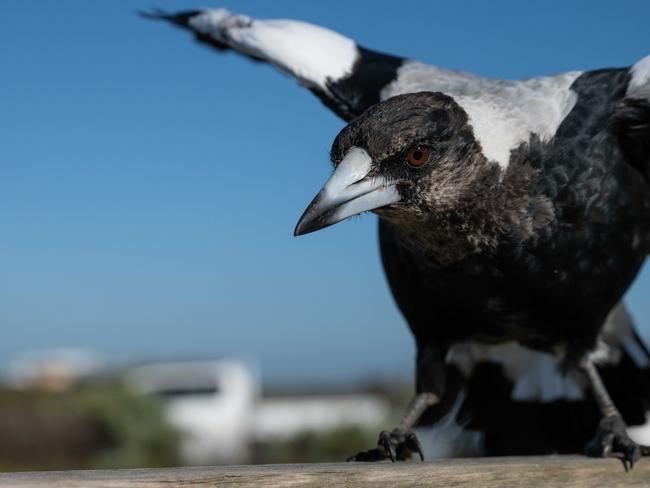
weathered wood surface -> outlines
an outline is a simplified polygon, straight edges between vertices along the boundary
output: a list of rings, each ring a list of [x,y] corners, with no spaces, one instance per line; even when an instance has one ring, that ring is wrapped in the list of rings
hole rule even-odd
[[[614,459],[592,459],[576,456],[547,456],[543,457],[521,457],[443,460],[426,462],[364,464],[360,463],[202,467],[155,469],[13,473],[0,474],[0,486],[71,487],[150,487],[190,486],[199,487],[347,487],[351,488],[376,486],[405,487],[452,487],[493,488],[522,487],[526,488],[559,487],[611,488],[616,487],[650,487],[650,460],[641,460],[630,473],[625,473],[622,464]]]

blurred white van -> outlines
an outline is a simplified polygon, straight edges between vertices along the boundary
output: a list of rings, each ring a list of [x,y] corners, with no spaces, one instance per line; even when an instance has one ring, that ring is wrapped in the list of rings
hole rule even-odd
[[[197,465],[204,464],[245,463],[249,456],[249,447],[253,434],[255,407],[260,391],[260,380],[254,369],[244,361],[231,359],[206,361],[186,361],[155,363],[130,369],[125,376],[126,385],[135,393],[158,396],[164,400],[168,420],[182,434],[181,453],[184,463]]]

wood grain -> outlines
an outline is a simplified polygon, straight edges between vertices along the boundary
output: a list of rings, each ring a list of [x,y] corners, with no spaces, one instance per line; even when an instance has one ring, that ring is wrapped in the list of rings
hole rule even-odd
[[[453,487],[492,488],[523,487],[527,488],[548,487],[583,487],[587,488],[638,487],[650,487],[650,460],[641,460],[631,472],[626,474],[620,461],[613,459],[593,459],[577,456],[546,456],[542,457],[514,457],[440,460],[427,462],[365,464],[361,463],[198,467],[154,469],[42,472],[0,474],[0,486],[69,487],[162,487],[179,486],[208,487],[347,487],[351,488],[377,486],[406,487]]]

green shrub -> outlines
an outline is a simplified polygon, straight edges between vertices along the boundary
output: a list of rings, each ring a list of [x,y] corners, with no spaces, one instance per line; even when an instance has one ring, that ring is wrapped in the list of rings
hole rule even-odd
[[[117,386],[87,388],[63,393],[23,390],[0,390],[0,470],[77,469],[131,467],[158,467],[178,464],[177,446],[179,435],[165,422],[161,404],[153,398],[136,396]]]

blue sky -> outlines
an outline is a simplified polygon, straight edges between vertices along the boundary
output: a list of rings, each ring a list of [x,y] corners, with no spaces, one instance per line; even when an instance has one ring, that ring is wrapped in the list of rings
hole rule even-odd
[[[378,374],[407,375],[412,371],[413,349],[411,338],[389,295],[378,258],[375,217],[368,215],[301,238],[291,237],[297,218],[329,174],[328,148],[343,123],[330,113],[312,95],[273,69],[199,46],[184,32],[136,17],[135,10],[151,8],[151,1],[3,1],[0,19],[0,277],[0,365],[23,351],[55,347],[88,347],[115,361],[196,356],[243,355],[260,360],[265,377],[275,382],[348,381]],[[308,2],[259,0],[214,4],[261,18],[298,18],[331,27],[372,48],[488,76],[519,78],[571,70],[628,65],[650,53],[650,1],[460,2]],[[644,272],[628,295],[628,302],[646,338],[650,338],[650,271]],[[182,1],[159,2],[171,11],[206,5]]]

